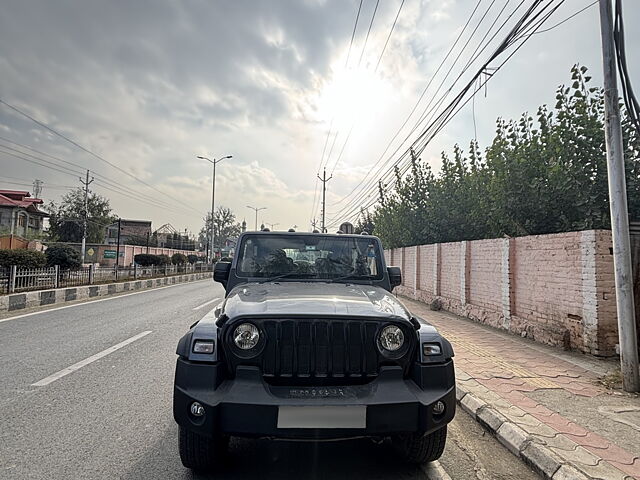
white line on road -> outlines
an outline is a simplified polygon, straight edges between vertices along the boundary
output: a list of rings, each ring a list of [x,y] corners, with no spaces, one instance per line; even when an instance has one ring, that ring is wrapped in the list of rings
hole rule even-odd
[[[208,280],[207,278],[202,280],[197,280],[193,282],[175,284],[143,290],[125,294],[84,302],[42,310],[34,312],[19,315],[2,319],[0,319],[0,323],[18,319],[33,315],[41,314],[85,305],[95,303],[113,300],[129,296],[157,291],[163,289],[186,285],[190,285],[196,283]]]
[[[214,302],[219,300],[221,298],[215,298],[202,304],[198,306],[193,308],[192,310],[196,311],[201,309],[206,306]]]
[[[102,351],[61,370],[31,385],[37,387],[45,386],[91,363],[112,353],[137,340],[151,333],[151,331],[144,331]]]

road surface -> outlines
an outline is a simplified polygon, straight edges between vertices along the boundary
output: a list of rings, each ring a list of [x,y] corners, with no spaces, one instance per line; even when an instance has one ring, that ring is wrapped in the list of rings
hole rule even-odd
[[[0,479],[199,479],[181,466],[177,451],[177,430],[171,411],[173,374],[176,343],[190,325],[210,310],[223,295],[222,287],[207,280],[127,294],[34,313],[0,317]],[[361,479],[426,479],[422,469],[401,466],[389,448],[364,440],[322,444],[259,441],[232,439],[229,456],[216,478],[229,479],[331,478]],[[460,410],[450,428],[450,438],[440,465],[455,479],[531,479],[539,478],[476,424],[467,414]]]

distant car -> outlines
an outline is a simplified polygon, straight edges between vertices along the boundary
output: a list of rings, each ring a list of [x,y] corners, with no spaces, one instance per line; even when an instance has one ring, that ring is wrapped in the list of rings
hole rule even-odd
[[[196,470],[211,470],[225,450],[230,436],[298,440],[334,440],[361,437],[392,441],[407,462],[422,463],[438,459],[444,450],[448,425],[456,410],[453,353],[450,343],[426,322],[413,316],[390,292],[401,283],[401,273],[398,267],[386,267],[381,242],[370,235],[338,235],[284,232],[252,232],[241,234],[232,263],[217,262],[213,278],[224,285],[227,294],[224,302],[192,327],[178,342],[173,411],[179,429],[179,450],[183,465]]]

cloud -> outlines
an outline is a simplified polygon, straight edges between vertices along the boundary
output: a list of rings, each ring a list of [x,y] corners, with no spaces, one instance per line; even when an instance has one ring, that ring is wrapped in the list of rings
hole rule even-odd
[[[420,128],[410,131],[448,69],[443,69],[413,116],[394,141],[394,137],[477,3],[473,0],[407,0],[377,72],[372,74],[401,0],[381,2],[359,68],[358,62],[375,2],[365,0],[348,67],[344,67],[359,0],[221,1],[196,0],[86,1],[81,2],[34,0],[27,2],[5,2],[0,20],[0,97],[16,105],[155,188],[149,188],[7,110],[0,107],[0,128],[2,135],[80,165],[64,173],[0,154],[1,173],[29,181],[36,177],[45,180],[45,194],[59,195],[46,189],[46,184],[68,184],[77,180],[77,170],[86,168],[108,177],[133,195],[173,203],[176,213],[148,201],[135,201],[104,189],[98,193],[109,195],[116,212],[124,217],[151,218],[156,226],[169,222],[181,229],[199,230],[202,218],[211,205],[211,165],[196,159],[195,155],[220,156],[233,153],[234,158],[218,166],[215,203],[229,205],[239,217],[254,218],[245,205],[256,203],[269,207],[263,216],[273,223],[307,225],[317,193],[315,177],[329,128],[340,131],[328,165],[331,171],[354,118],[354,129],[328,187],[329,205],[347,196],[378,161],[394,160],[389,154],[415,137]],[[532,39],[489,85],[486,97],[477,98],[475,123],[479,139],[484,146],[491,140],[496,116],[514,117],[552,99],[555,86],[567,79],[569,67],[577,61],[591,67],[596,82],[600,81],[597,12],[593,8],[555,30]],[[441,150],[450,150],[454,143],[467,144],[474,134],[471,108],[465,108],[435,139],[422,156],[437,168]],[[625,11],[629,24],[639,19],[640,6],[630,4]],[[557,21],[576,11],[575,5],[565,5],[556,16]],[[636,32],[628,31],[627,45],[640,41]],[[485,20],[488,26],[500,10],[496,5]],[[448,85],[457,74],[455,68],[443,84]],[[632,64],[632,78],[640,66]],[[471,26],[480,19],[480,9]]]

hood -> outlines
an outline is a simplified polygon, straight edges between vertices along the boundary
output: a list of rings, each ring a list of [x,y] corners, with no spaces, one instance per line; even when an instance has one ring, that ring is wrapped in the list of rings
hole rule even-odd
[[[392,295],[381,287],[355,284],[313,282],[288,282],[259,283],[250,283],[239,285],[232,290],[225,301],[222,312],[231,320],[239,316],[320,316],[387,317],[409,321],[411,316],[407,309]]]

